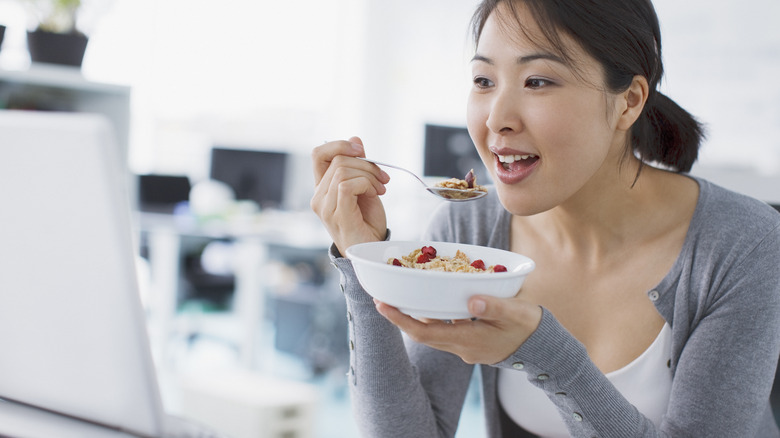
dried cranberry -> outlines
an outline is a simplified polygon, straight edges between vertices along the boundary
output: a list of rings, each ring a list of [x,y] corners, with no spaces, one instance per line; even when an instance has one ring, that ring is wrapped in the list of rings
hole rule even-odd
[[[507,268],[505,266],[498,264],[499,265],[495,265],[493,269],[494,272],[507,272]]]
[[[429,256],[432,258],[436,257],[437,252],[435,248],[431,246],[423,246],[421,249],[421,253]]]
[[[417,263],[426,263],[432,260],[433,257],[426,253],[421,253],[416,260]]]
[[[397,266],[403,266],[399,259],[395,258],[392,261],[392,265]]]
[[[485,270],[485,264],[481,259],[477,259],[471,263],[471,266],[477,269],[481,270]]]

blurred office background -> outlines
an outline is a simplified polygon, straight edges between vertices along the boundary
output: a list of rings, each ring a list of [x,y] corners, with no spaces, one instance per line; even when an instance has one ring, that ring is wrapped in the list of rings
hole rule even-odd
[[[335,273],[326,260],[327,235],[307,210],[313,184],[309,155],[313,147],[326,141],[360,135],[370,157],[404,166],[433,179],[472,167],[485,176],[464,133],[466,99],[470,84],[468,61],[473,51],[468,24],[477,0],[307,0],[294,2],[253,0],[84,0],[78,26],[90,39],[81,69],[31,64],[24,34],[32,25],[28,9],[19,0],[0,0],[0,25],[7,26],[0,54],[0,103],[5,109],[18,90],[34,93],[37,105],[66,110],[104,112],[115,119],[132,186],[139,238],[139,276],[149,308],[172,316],[161,320],[150,310],[150,330],[169,406],[178,408],[177,378],[208,370],[246,369],[272,378],[309,384],[319,396],[312,431],[317,438],[355,436],[344,375],[348,355],[344,311]],[[654,0],[661,21],[666,77],[661,90],[706,123],[709,135],[694,172],[772,203],[780,203],[780,58],[780,3],[774,0]],[[390,227],[397,238],[416,238],[435,203],[402,174],[394,174],[386,199]],[[480,436],[479,400],[474,392],[467,403],[462,436]],[[235,229],[252,230],[266,227],[261,246]],[[226,186],[240,202],[224,206]],[[159,299],[162,287],[176,302]],[[277,239],[267,239],[267,228],[276,233]]]

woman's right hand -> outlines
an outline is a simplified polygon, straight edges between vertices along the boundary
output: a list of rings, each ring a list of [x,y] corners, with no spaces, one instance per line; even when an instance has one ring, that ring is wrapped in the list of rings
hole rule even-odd
[[[389,175],[377,166],[353,157],[365,157],[362,141],[357,137],[353,137],[346,141],[333,141],[317,147],[312,151],[312,157],[315,182],[315,191],[311,201],[311,208],[317,214],[331,236],[340,253],[345,254],[345,249],[354,244],[385,239],[387,227],[385,211],[379,196],[386,192],[385,184],[389,182]]]

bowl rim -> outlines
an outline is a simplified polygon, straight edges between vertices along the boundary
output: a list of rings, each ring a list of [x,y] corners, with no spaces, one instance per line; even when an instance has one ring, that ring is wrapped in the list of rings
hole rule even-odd
[[[449,278],[458,277],[479,279],[483,281],[492,278],[496,279],[517,276],[525,276],[535,270],[535,261],[526,255],[502,249],[487,246],[456,242],[452,242],[429,240],[404,240],[402,241],[379,241],[359,243],[351,246],[346,249],[346,258],[354,262],[366,264],[375,268],[390,271],[398,269],[398,267],[382,262],[359,257],[355,253],[355,248],[378,245],[399,244],[399,245],[436,246],[437,244],[454,245],[461,247],[465,247],[464,252],[469,248],[479,248],[493,251],[509,253],[522,260],[515,269],[504,272],[491,272],[488,277],[481,276],[480,273],[468,272],[449,272],[409,268],[405,271],[407,275],[432,276],[441,276]]]

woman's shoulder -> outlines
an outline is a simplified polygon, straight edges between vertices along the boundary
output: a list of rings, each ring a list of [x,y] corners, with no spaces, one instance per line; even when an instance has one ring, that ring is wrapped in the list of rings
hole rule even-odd
[[[700,225],[722,229],[734,228],[740,230],[738,234],[743,235],[747,232],[762,233],[762,229],[766,233],[780,226],[780,213],[764,201],[730,190],[705,179],[694,177],[700,187],[699,201],[694,218]]]
[[[710,255],[706,258],[719,265],[728,265],[727,261],[736,262],[753,257],[769,257],[775,260],[752,260],[756,263],[776,262],[780,255],[780,213],[763,201],[735,192],[704,179],[696,178],[700,188],[699,200],[689,230],[689,251],[704,251]],[[755,251],[759,246],[766,248],[762,251]]]

